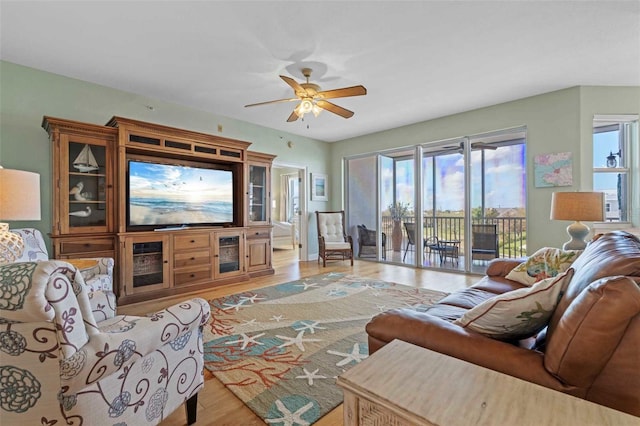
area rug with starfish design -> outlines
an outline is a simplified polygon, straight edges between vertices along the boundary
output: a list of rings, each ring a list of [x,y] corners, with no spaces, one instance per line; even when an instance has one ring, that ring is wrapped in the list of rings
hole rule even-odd
[[[397,307],[408,307],[418,310],[423,310],[446,295],[445,293],[378,280],[339,273],[327,273],[295,281],[211,300],[211,320],[204,332],[204,355],[206,368],[268,424],[291,426],[311,425],[342,402],[342,391],[336,384],[336,377],[366,358],[368,353],[365,325],[377,313]]]

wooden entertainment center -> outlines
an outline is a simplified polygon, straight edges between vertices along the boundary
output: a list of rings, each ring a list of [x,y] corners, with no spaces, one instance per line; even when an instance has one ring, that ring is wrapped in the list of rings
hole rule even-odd
[[[273,273],[271,258],[270,177],[273,155],[248,151],[248,142],[119,117],[114,117],[104,126],[44,116],[42,126],[49,134],[53,155],[53,228],[51,234],[54,257],[58,259],[112,257],[116,262],[115,290],[119,305],[247,280],[251,277]],[[129,216],[128,171],[130,161],[224,170],[233,176],[233,217],[223,223],[192,226],[133,226]]]

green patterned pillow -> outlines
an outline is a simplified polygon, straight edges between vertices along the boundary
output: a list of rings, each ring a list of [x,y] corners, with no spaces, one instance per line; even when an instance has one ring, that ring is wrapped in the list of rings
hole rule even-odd
[[[571,268],[560,275],[542,280],[530,287],[514,290],[497,296],[483,302],[468,311],[460,318],[453,322],[456,324],[492,338],[503,340],[524,339],[535,335],[547,325],[562,295],[573,275],[574,270]]]
[[[517,266],[506,275],[506,278],[520,283],[525,285],[530,286],[539,281],[550,277],[554,277],[560,273],[566,271],[582,252],[582,250],[564,250],[557,248],[544,247],[537,251],[524,262]]]

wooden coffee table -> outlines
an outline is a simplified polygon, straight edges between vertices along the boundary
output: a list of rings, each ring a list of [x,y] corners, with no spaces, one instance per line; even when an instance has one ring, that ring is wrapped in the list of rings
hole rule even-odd
[[[631,415],[528,382],[398,340],[394,340],[367,359],[338,377],[337,383],[344,390],[344,425],[391,425],[395,426],[414,425],[520,425],[556,425],[560,426],[575,425],[639,425],[640,419]]]

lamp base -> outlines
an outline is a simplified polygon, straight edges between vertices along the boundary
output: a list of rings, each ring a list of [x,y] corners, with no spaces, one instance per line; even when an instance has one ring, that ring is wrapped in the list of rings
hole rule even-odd
[[[589,227],[585,225],[579,221],[576,221],[570,225],[566,228],[568,233],[571,238],[568,242],[564,243],[563,250],[584,250],[586,247],[586,243],[584,239],[589,233]]]
[[[13,233],[9,231],[9,225],[6,223],[0,223],[0,265],[12,263],[22,255],[24,248],[24,243],[20,235]]]

